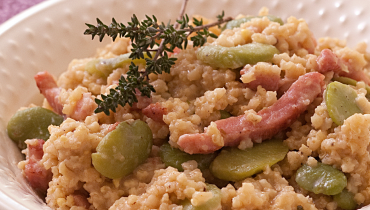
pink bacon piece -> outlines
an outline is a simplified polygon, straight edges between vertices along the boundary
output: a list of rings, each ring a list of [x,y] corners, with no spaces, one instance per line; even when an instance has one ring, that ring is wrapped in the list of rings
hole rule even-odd
[[[39,89],[41,94],[45,97],[50,105],[54,110],[58,114],[62,115],[63,106],[60,102],[59,99],[59,95],[61,91],[62,90],[58,87],[56,82],[54,78],[51,74],[46,71],[42,72],[40,72],[35,75],[34,78]]]
[[[63,116],[62,109],[63,111],[63,105],[59,99],[59,95],[62,89],[58,87],[56,82],[53,76],[46,71],[44,72],[40,72],[36,74],[34,78],[39,89],[41,94],[43,94],[46,99],[55,112]],[[93,113],[97,106],[97,105],[92,98],[90,93],[83,93],[81,99],[77,101],[73,112],[66,116],[80,121],[84,120],[85,118]]]
[[[88,202],[88,200],[86,196],[73,194],[72,197],[73,195],[74,202],[76,206],[80,206],[85,208],[86,209],[90,209],[88,208],[92,205]]]
[[[27,158],[26,156],[27,162],[26,166],[25,164],[24,174],[32,188],[36,191],[42,194],[45,194],[48,188],[48,185],[52,178],[52,175],[51,170],[46,170],[40,162],[42,158],[44,153],[43,149],[43,145],[45,141],[41,139],[33,139],[32,142],[27,143],[28,149]]]
[[[142,96],[140,91],[138,90],[137,89],[135,94],[138,100],[138,102],[134,103],[133,104],[131,108],[133,110],[141,110],[145,108],[151,104],[152,103],[152,99],[145,96]]]
[[[326,73],[332,71],[339,76],[343,76],[346,77],[351,78],[357,81],[363,81],[367,84],[370,85],[370,78],[366,75],[364,71],[360,70],[357,70],[349,63],[340,58],[336,55],[330,50],[329,49],[326,49],[322,50],[320,55],[317,59],[317,63],[319,67],[318,70],[321,73]],[[347,68],[348,72],[344,71],[343,68]]]
[[[165,122],[163,120],[163,116],[167,114],[167,110],[166,108],[161,106],[160,103],[154,103],[156,104],[151,104],[142,110],[142,113],[149,118],[153,119],[154,121],[159,122],[165,124]]]
[[[169,58],[170,57],[171,57],[180,53],[181,51],[181,49],[177,47],[176,46],[173,50],[173,52],[167,52]]]
[[[141,110],[145,108],[151,104],[152,102],[152,98],[144,96],[142,96],[141,92],[137,89],[135,89],[135,95],[138,101],[138,102],[133,103],[130,109],[136,111]],[[118,85],[120,81],[116,80],[112,83]]]
[[[89,194],[86,190],[82,189],[76,191],[70,196],[72,196],[74,201],[74,205],[77,206],[84,207],[85,209],[89,209],[91,205],[88,201]]]
[[[151,104],[152,102],[152,98],[144,96],[142,96],[140,91],[137,88],[135,91],[135,95],[137,99],[137,102],[133,103],[131,107],[129,108],[133,111],[139,111],[145,108]],[[113,82],[117,84],[118,84],[118,81]]]
[[[265,89],[268,91],[276,91],[279,89],[280,75],[272,74],[258,74],[254,76],[256,77],[256,79],[248,83],[244,83],[243,86],[251,89],[255,91],[256,91],[258,86],[260,85]],[[248,69],[243,68],[240,72],[241,75],[245,74],[248,70]]]
[[[107,133],[108,133],[116,129],[116,128],[119,124],[121,122],[116,122],[113,124],[109,125],[107,129]]]
[[[247,120],[245,115],[219,120],[215,122],[223,137],[224,142],[224,146],[235,146],[239,145],[241,141],[248,138],[255,142],[259,142],[263,140],[271,138],[279,132],[289,127],[318,95],[322,93],[324,86],[324,77],[322,74],[315,72],[311,72],[299,77],[297,81],[293,83],[289,89],[276,103],[269,107],[258,112],[257,114],[262,117],[261,121],[257,123],[254,123]],[[204,154],[211,153],[221,148],[212,141],[212,137],[205,133],[198,134],[185,134],[180,137],[177,143],[181,149],[190,154]]]
[[[90,91],[89,93],[83,93],[82,98],[79,100],[77,102],[73,112],[69,115],[66,115],[76,120],[82,121],[88,116],[92,115],[97,106],[97,105],[94,101],[91,96],[91,95]]]

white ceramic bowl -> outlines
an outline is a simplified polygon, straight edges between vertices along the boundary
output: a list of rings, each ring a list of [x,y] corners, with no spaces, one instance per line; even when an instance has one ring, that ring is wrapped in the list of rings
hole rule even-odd
[[[36,87],[33,77],[38,71],[48,71],[57,76],[66,69],[69,62],[74,58],[83,58],[93,54],[96,47],[104,45],[96,40],[91,41],[91,37],[82,35],[85,28],[84,22],[94,23],[97,17],[108,23],[114,16],[118,21],[127,22],[134,13],[140,18],[144,18],[144,14],[155,15],[161,20],[175,19],[178,15],[183,0],[49,0],[29,9],[6,22],[0,26],[0,177],[0,209],[15,209],[19,210],[28,209],[50,209],[34,193],[22,176],[17,164],[22,158],[19,151],[7,136],[6,131],[6,123],[19,107],[26,106],[30,103],[40,103],[41,97]],[[353,47],[359,41],[369,42],[370,32],[370,2],[362,0],[334,0],[330,1],[316,0],[270,0],[266,1],[252,0],[220,0],[216,1],[208,0],[191,0],[188,5],[187,14],[201,14],[207,17],[215,17],[224,9],[226,16],[234,16],[238,14],[258,14],[259,9],[263,6],[267,6],[272,14],[279,16],[285,21],[290,15],[306,19],[316,38],[324,36],[330,36],[348,40],[349,46]]]

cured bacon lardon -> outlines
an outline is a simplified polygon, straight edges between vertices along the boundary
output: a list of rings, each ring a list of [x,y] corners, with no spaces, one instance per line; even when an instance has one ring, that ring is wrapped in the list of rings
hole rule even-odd
[[[320,94],[322,94],[324,86],[324,77],[322,74],[315,72],[311,72],[299,77],[297,81],[293,83],[289,89],[276,103],[269,107],[260,111],[257,113],[261,118],[260,122],[256,123],[248,120],[245,115],[219,120],[215,122],[222,135],[224,143],[224,146],[235,146],[239,145],[241,141],[248,138],[254,142],[259,142],[263,140],[271,138],[279,132],[289,127],[298,117],[302,113],[306,110],[308,105]],[[181,149],[190,154],[204,154],[211,153],[223,147],[222,146],[213,142],[212,137],[205,133],[201,133],[197,134],[187,134],[180,136],[180,137],[177,143]]]

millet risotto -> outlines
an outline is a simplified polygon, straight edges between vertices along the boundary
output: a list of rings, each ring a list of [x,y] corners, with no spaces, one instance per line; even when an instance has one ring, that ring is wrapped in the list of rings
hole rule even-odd
[[[141,70],[145,68],[145,62],[128,58],[132,46],[129,38],[119,38],[96,52],[94,57],[73,60],[65,71],[57,78],[45,71],[35,75],[36,84],[45,98],[41,106],[22,107],[9,121],[8,134],[22,150],[26,158],[18,164],[29,183],[51,209],[94,210],[136,209],[187,210],[291,209],[295,210],[334,209],[357,209],[370,204],[370,155],[368,149],[370,142],[370,79],[369,66],[370,54],[366,51],[367,45],[363,42],[352,48],[347,47],[345,41],[328,37],[316,39],[304,20],[293,17],[284,20],[268,14],[268,9],[262,8],[257,16],[239,15],[221,28],[215,27],[208,29],[219,37],[209,38],[203,47],[193,47],[190,41],[186,49],[176,49],[168,56],[177,58],[169,73],[149,74],[149,82],[155,90],[149,99],[137,92],[138,102],[119,107],[108,115],[103,112],[95,113],[97,106],[95,99],[100,99],[118,85],[121,75],[126,76],[131,62],[135,62]],[[204,23],[209,23],[210,19],[203,18]]]

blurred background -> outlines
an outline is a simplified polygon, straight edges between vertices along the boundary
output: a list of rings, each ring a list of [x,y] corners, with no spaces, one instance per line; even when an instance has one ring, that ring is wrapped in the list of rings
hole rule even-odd
[[[0,24],[4,22],[15,15],[32,6],[45,0],[0,0]]]

